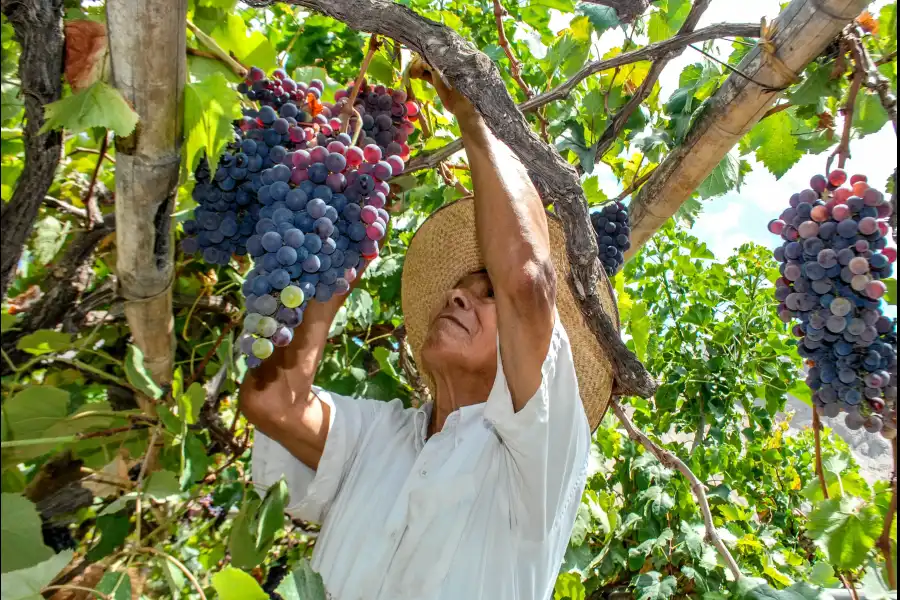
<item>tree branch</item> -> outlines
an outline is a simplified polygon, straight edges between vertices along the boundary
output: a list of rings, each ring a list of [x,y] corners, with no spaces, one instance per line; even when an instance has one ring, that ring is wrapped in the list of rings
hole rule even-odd
[[[189,28],[200,43],[207,47],[217,59],[227,66],[236,76],[242,79],[246,78],[248,71],[233,58],[212,38],[188,20],[186,22],[188,30]],[[190,49],[186,48],[186,53]]]
[[[858,61],[854,67],[852,79],[846,102],[843,109],[843,129],[841,139],[838,145],[828,158],[826,166],[826,173],[830,171],[834,158],[838,156],[838,168],[844,169],[846,162],[851,156],[849,147],[852,133],[852,126],[856,99],[860,90],[863,80],[863,71],[862,66]],[[847,39],[842,43],[842,47],[852,46],[852,42]]]
[[[43,202],[46,205],[83,220],[87,220],[87,210],[75,206],[50,196],[45,196]]]
[[[594,61],[587,64],[569,79],[552,90],[533,97],[517,106],[524,113],[531,112],[554,101],[565,99],[572,90],[582,81],[595,73],[646,60],[654,60],[693,43],[729,36],[756,37],[760,36],[760,24],[718,24],[700,29],[682,37],[678,36],[625,53],[609,59]],[[462,139],[457,139],[443,147],[428,153],[418,155],[409,162],[404,172],[409,173],[424,169],[431,169],[463,148]]]
[[[595,155],[595,162],[600,162],[623,131],[629,118],[638,107],[651,93],[662,72],[669,62],[682,53],[685,47],[681,46],[666,54],[654,60],[646,77],[636,92],[614,116],[600,138]],[[693,5],[686,19],[675,38],[687,35],[694,31],[699,20],[710,4],[711,0],[696,0]]]
[[[422,17],[403,5],[385,0],[292,0],[292,3],[320,12],[343,22],[352,28],[391,37],[418,53],[458,91],[471,102],[497,138],[513,150],[536,180],[537,187],[545,192],[544,203],[553,203],[566,231],[567,254],[571,265],[571,283],[586,323],[607,352],[614,371],[615,388],[622,394],[648,396],[656,389],[656,383],[633,353],[625,346],[611,317],[604,311],[597,289],[602,276],[597,254],[597,243],[590,223],[585,196],[574,168],[534,133],[510,96],[493,61],[450,28]],[[270,5],[270,0],[249,0],[252,6]]]
[[[58,130],[39,133],[44,124],[44,106],[61,98],[64,56],[63,13],[63,0],[21,0],[14,2],[3,2],[2,11],[12,26],[21,50],[19,61],[19,76],[25,111],[25,124],[23,135],[25,150],[24,169],[19,177],[11,199],[0,207],[0,229],[3,233],[0,243],[0,298],[5,297],[7,289],[13,278],[24,246],[30,235],[41,204],[51,185],[61,155],[62,133]]]
[[[705,487],[685,463],[675,455],[657,445],[635,426],[618,402],[617,398],[612,399],[610,406],[628,433],[631,439],[639,442],[643,447],[654,455],[665,467],[679,471],[688,481],[704,520],[706,535],[708,539],[715,547],[736,581],[740,580],[743,576],[737,563],[717,533],[712,517],[705,491]]]
[[[897,99],[889,79],[878,70],[877,65],[871,58],[860,38],[857,27],[851,27],[847,37],[851,53],[858,70],[862,70],[865,74],[864,85],[873,92],[877,93],[884,108],[892,122],[896,136],[897,130]]]
[[[504,51],[510,62],[510,72],[513,79],[526,95],[526,98],[530,98],[534,95],[532,90],[522,78],[521,73],[521,65],[510,46],[504,30],[502,17],[506,12],[499,0],[493,0],[493,12],[498,33],[498,44]]]

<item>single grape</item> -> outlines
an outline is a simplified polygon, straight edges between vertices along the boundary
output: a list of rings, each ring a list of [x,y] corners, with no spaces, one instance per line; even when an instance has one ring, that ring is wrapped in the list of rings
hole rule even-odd
[[[263,338],[258,338],[253,343],[252,348],[253,356],[263,360],[271,356],[274,350],[274,345],[270,340]]]

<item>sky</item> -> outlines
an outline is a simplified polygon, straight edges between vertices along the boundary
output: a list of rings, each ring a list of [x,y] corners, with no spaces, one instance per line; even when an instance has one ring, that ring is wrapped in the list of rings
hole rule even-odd
[[[781,240],[767,231],[767,223],[778,216],[785,207],[791,194],[808,186],[811,176],[824,171],[828,153],[816,156],[806,155],[779,180],[751,157],[752,170],[746,177],[740,190],[731,192],[704,203],[703,210],[692,230],[697,237],[706,243],[719,259],[724,259],[742,244],[750,241],[774,248]],[[865,173],[874,185],[882,188],[897,165],[897,141],[892,127],[887,124],[881,132],[851,142],[852,157],[847,164],[847,171]],[[755,23],[765,16],[770,23],[779,13],[780,0],[756,0],[752,2],[738,2],[734,0],[714,0],[701,19],[698,28],[721,22]],[[661,98],[667,98],[677,89],[679,75],[685,66],[704,59],[689,47],[682,55],[670,62],[660,77]],[[607,167],[599,164],[595,171],[599,176],[601,187],[611,198],[618,195],[620,185]],[[606,32],[599,41],[599,55],[624,42],[624,33],[619,29]],[[571,16],[556,13],[550,24],[551,29],[560,30],[566,27]],[[721,42],[722,58],[727,57],[731,50],[729,42]],[[874,15],[887,1],[873,2],[871,9]],[[838,132],[841,122],[838,118]]]

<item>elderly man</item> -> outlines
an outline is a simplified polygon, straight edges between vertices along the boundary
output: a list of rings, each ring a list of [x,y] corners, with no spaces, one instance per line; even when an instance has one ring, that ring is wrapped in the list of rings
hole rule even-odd
[[[403,273],[403,309],[414,355],[435,400],[420,409],[405,408],[399,400],[388,402],[343,397],[312,385],[331,323],[343,299],[310,304],[292,343],[248,375],[241,390],[242,410],[257,429],[253,458],[253,481],[264,488],[285,476],[291,492],[291,515],[323,524],[311,564],[322,576],[328,593],[337,600],[545,600],[550,598],[584,488],[592,427],[598,422],[611,390],[610,365],[582,321],[565,278],[564,238],[558,223],[549,219],[524,167],[506,146],[495,139],[471,104],[423,67],[419,75],[435,85],[444,105],[457,115],[471,169],[476,199],[456,202],[436,212],[423,224],[410,245]],[[607,281],[603,281],[607,309],[613,310]]]

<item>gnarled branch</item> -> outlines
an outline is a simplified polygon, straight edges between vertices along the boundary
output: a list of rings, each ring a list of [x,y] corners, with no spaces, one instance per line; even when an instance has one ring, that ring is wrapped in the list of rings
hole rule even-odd
[[[4,297],[13,278],[25,243],[30,235],[41,204],[51,185],[61,154],[62,134],[59,130],[39,133],[44,124],[44,106],[61,98],[64,51],[62,0],[20,0],[2,3],[2,11],[13,27],[16,40],[20,43],[19,76],[25,111],[25,125],[23,134],[25,162],[11,199],[0,207],[0,229],[3,233],[0,243],[0,298]]]

